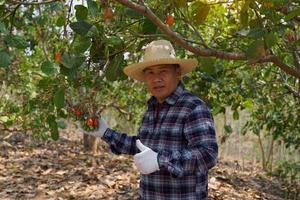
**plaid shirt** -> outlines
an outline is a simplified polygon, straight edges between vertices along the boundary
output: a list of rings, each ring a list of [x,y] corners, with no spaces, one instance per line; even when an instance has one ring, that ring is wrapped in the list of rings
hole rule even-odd
[[[111,148],[114,153],[119,154],[123,153],[133,155],[139,152],[136,146],[136,139],[139,138],[142,143],[158,153],[158,159],[160,170],[147,175],[141,175],[140,186],[140,199],[143,200],[202,200],[207,199],[208,187],[208,170],[216,164],[217,160],[218,148],[216,140],[213,118],[208,108],[202,100],[192,94],[184,88],[184,86],[181,82],[176,89],[164,102],[160,107],[158,115],[157,115],[157,100],[153,96],[148,102],[148,109],[144,115],[138,136],[129,136],[123,133],[119,133],[111,129],[107,129],[102,139],[109,143]]]

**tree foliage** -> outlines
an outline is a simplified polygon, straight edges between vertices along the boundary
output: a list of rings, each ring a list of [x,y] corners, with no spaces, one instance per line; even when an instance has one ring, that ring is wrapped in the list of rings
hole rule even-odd
[[[147,98],[144,86],[129,79],[124,75],[122,69],[128,64],[138,62],[142,55],[143,46],[154,39],[165,38],[173,42],[180,58],[196,57],[199,61],[199,65],[195,71],[182,79],[190,89],[210,104],[214,114],[225,112],[225,107],[230,106],[233,111],[234,118],[239,119],[239,110],[248,109],[252,116],[244,128],[244,132],[252,132],[257,135],[263,130],[290,145],[299,148],[300,140],[299,110],[300,98],[299,18],[300,6],[298,1],[282,0],[203,1],[199,0],[143,1],[112,0],[60,1],[55,0],[43,1],[0,0],[0,40],[1,112],[0,123],[4,130],[13,125],[46,137],[51,135],[53,139],[58,139],[58,129],[65,127],[60,119],[71,118],[75,119],[73,113],[76,106],[80,105],[90,114],[98,113],[108,107],[115,108],[119,113],[129,117],[137,126]],[[172,16],[172,24],[165,21]],[[231,130],[227,125],[226,130]]]

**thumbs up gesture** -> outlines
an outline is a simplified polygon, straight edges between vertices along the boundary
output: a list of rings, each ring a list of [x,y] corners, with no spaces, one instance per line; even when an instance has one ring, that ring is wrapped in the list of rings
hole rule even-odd
[[[140,140],[137,140],[136,143],[137,148],[142,151],[134,156],[134,160],[135,164],[139,171],[143,174],[149,174],[159,170],[158,159],[158,154],[148,147],[142,144]]]

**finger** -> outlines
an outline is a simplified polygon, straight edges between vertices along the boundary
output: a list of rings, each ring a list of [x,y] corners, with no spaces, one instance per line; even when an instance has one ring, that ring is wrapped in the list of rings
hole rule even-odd
[[[140,140],[136,140],[136,145],[139,150],[142,151],[146,150],[148,147],[146,147],[146,146],[142,144]]]

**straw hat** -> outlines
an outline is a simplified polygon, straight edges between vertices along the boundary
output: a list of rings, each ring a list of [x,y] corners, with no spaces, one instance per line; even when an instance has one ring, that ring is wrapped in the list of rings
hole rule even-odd
[[[138,63],[129,65],[124,68],[124,73],[130,77],[139,81],[144,81],[143,74],[143,70],[148,67],[161,64],[179,64],[179,65],[181,69],[181,74],[183,75],[191,71],[197,66],[198,62],[196,59],[180,59],[176,58],[175,51],[172,45],[169,41],[165,40],[156,40],[147,45],[145,49],[144,56],[142,61]]]

